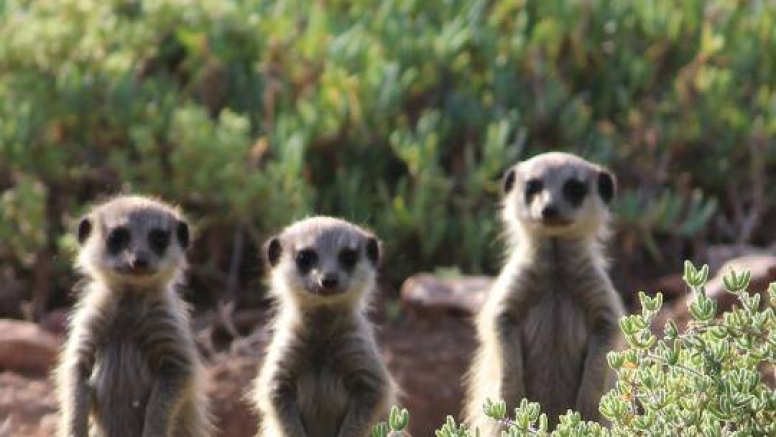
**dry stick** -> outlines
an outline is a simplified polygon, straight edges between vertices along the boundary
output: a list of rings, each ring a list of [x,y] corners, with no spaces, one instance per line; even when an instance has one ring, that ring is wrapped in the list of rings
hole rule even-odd
[[[242,230],[242,225],[239,225],[235,231],[233,239],[233,247],[231,255],[227,286],[227,300],[233,302],[235,299],[237,284],[239,267],[242,261],[244,241],[244,234]]]
[[[227,284],[227,295],[225,301],[220,301],[218,305],[217,314],[218,319],[230,335],[234,338],[238,338],[240,335],[234,324],[232,317],[232,313],[234,309],[239,267],[242,261],[244,242],[244,233],[242,230],[242,224],[235,230]]]
[[[765,144],[760,137],[752,139],[749,143],[750,157],[750,170],[752,181],[752,198],[751,205],[741,224],[741,232],[739,235],[738,243],[745,243],[750,241],[753,231],[759,224],[762,215],[764,204],[764,166]]]

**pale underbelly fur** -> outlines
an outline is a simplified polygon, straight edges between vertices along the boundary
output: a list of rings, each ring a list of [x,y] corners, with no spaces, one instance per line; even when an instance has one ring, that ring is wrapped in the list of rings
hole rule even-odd
[[[303,425],[309,437],[336,437],[347,411],[348,394],[344,382],[340,376],[335,374],[328,367],[317,371],[309,370],[300,376],[297,382],[297,388],[299,407]],[[315,427],[308,425],[316,423]]]
[[[530,401],[541,403],[542,409],[551,419],[565,413],[567,409],[574,409],[577,392],[582,377],[588,332],[583,312],[572,299],[546,294],[524,313],[520,331],[524,356],[525,375],[531,375],[525,380],[526,396]]]
[[[102,356],[99,356],[91,379],[93,390],[93,404],[94,420],[97,427],[95,435],[102,435],[99,431],[110,437],[133,436],[139,436],[142,432],[145,415],[145,410],[152,387],[152,379],[147,365],[136,345],[127,342],[112,344],[101,352]],[[111,363],[110,367],[104,364]],[[110,425],[111,429],[105,427]]]

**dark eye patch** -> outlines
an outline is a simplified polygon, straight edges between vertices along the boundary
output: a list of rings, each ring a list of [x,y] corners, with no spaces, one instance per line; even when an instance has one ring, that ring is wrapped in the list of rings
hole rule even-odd
[[[312,267],[317,261],[318,257],[317,253],[312,249],[303,249],[298,252],[295,258],[295,261],[299,270],[304,272],[309,271]]]
[[[588,186],[583,182],[577,179],[570,179],[564,183],[562,190],[563,191],[563,195],[567,200],[571,204],[575,207],[580,205],[587,194],[588,190]]]
[[[170,232],[166,230],[156,228],[150,231],[148,237],[149,244],[152,250],[158,255],[162,255],[168,247],[170,240]]]
[[[347,270],[352,269],[356,264],[358,260],[358,251],[353,249],[347,248],[341,250],[338,256],[340,264]]]
[[[525,184],[525,202],[529,203],[534,196],[540,192],[543,188],[543,184],[541,180],[535,179],[529,179]]]
[[[131,235],[129,230],[125,227],[117,227],[110,231],[107,237],[106,243],[108,250],[111,254],[118,254],[127,247],[131,239]]]

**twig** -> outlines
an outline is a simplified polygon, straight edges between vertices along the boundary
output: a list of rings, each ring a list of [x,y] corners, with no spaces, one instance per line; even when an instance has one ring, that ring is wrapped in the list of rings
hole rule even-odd
[[[235,231],[233,239],[233,245],[230,262],[227,284],[227,301],[234,301],[236,292],[238,278],[239,268],[242,262],[244,242],[244,233],[240,224]]]
[[[751,204],[741,224],[741,231],[739,235],[738,243],[742,244],[750,241],[754,229],[759,225],[764,207],[764,161],[765,149],[763,141],[758,138],[754,138],[749,143],[750,156],[751,192]]]
[[[673,364],[670,363],[665,359],[656,355],[650,354],[646,354],[645,357],[646,358],[664,365],[678,368],[684,370],[693,374],[699,377],[705,378],[709,379],[713,381],[712,377],[699,372],[691,368],[677,363]]]

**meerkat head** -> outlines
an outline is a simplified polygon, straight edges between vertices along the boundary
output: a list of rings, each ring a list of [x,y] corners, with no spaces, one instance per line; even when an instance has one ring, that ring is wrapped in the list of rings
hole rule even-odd
[[[185,266],[185,251],[189,243],[189,226],[179,211],[159,201],[139,196],[120,196],[95,207],[89,214],[81,219],[78,226],[77,235],[81,248],[77,263],[78,267],[88,275],[95,276],[115,285],[127,285],[144,287],[164,284],[174,279]]]
[[[270,238],[264,246],[265,257],[271,271],[274,292],[287,294],[298,303],[316,305],[359,301],[363,294],[371,292],[376,278],[376,269],[381,255],[380,242],[373,234],[344,220],[328,217],[313,217],[294,223],[277,236]]]
[[[608,217],[608,206],[614,196],[616,189],[615,177],[607,170],[572,154],[557,152],[551,152],[539,155],[515,165],[505,173],[502,183],[504,202],[503,218],[510,227],[518,226],[533,235],[556,236],[595,236],[600,232],[603,224]]]

